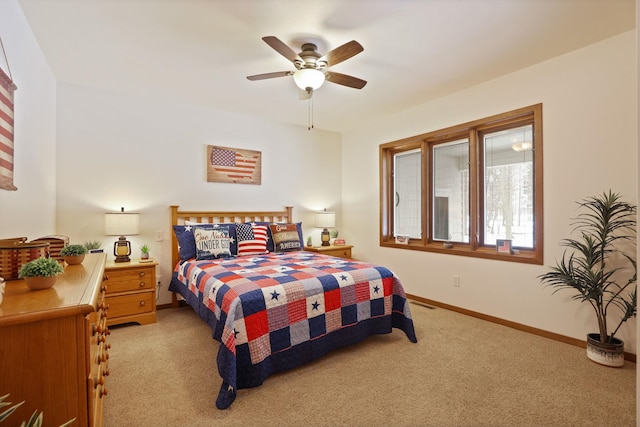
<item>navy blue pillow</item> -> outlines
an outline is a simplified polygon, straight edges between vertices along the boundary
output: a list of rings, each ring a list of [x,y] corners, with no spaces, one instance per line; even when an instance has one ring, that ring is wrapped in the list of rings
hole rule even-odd
[[[185,261],[196,258],[196,250],[195,241],[193,233],[193,225],[174,225],[173,227],[178,243],[178,248],[179,256],[181,261]]]

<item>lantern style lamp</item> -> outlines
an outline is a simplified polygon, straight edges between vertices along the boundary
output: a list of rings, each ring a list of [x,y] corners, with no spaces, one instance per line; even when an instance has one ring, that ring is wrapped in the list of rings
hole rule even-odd
[[[335,226],[335,213],[331,211],[327,211],[326,210],[315,213],[315,226],[318,228],[323,228],[321,235],[322,246],[330,246],[330,234],[327,228],[331,228]]]
[[[114,235],[120,237],[114,244],[114,248],[113,252],[115,257],[115,262],[130,262],[129,256],[131,253],[131,243],[126,239],[125,235],[135,235],[139,234],[139,213],[125,212],[123,206],[120,212],[105,214],[105,235]]]

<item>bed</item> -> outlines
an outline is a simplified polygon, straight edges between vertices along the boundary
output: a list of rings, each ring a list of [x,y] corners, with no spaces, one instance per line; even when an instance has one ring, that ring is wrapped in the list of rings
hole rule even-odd
[[[217,370],[223,380],[216,401],[218,409],[227,409],[235,399],[237,389],[260,386],[270,374],[290,369],[323,356],[332,350],[357,343],[372,335],[391,333],[393,328],[403,330],[410,342],[417,342],[406,294],[399,279],[386,267],[304,251],[301,223],[293,223],[291,206],[282,211],[233,212],[180,211],[179,206],[171,206],[173,276],[170,285],[173,306],[178,307],[180,297],[211,327],[213,338],[221,343],[217,355]]]

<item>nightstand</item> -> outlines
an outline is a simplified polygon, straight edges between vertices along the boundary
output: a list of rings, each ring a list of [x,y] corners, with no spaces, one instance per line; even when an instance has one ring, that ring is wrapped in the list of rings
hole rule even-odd
[[[147,262],[141,262],[136,259],[129,262],[120,262],[116,263],[112,261],[107,262],[105,268],[106,302],[109,307],[108,326],[132,322],[147,324],[156,322],[156,267],[158,263],[154,260]]]
[[[315,247],[305,246],[304,249],[306,251],[314,252],[332,256],[350,259],[352,258],[351,251],[353,247],[352,245],[343,245],[337,246],[331,245],[329,246],[323,246]]]

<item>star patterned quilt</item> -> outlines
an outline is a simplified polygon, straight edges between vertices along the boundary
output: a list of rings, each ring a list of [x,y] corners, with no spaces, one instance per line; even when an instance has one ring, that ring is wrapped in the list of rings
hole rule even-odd
[[[218,371],[225,387],[231,390],[258,386],[271,374],[294,367],[322,356],[332,350],[359,342],[371,335],[390,333],[394,327],[403,330],[410,341],[417,342],[408,302],[401,282],[389,269],[371,264],[304,251],[296,251],[221,259],[181,262],[176,266],[169,290],[181,295],[186,301],[212,329],[214,338],[220,342],[217,358]]]

